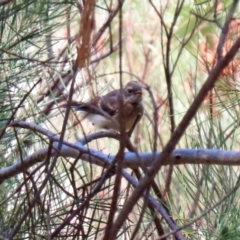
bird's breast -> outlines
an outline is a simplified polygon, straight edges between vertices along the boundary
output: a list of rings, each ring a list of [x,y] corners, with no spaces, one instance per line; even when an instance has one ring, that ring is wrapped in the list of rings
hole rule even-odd
[[[138,104],[128,104],[127,106],[126,104],[124,111],[125,109],[124,119],[125,117],[125,124],[126,130],[130,130],[136,118],[140,115],[142,115],[143,111],[142,105]]]

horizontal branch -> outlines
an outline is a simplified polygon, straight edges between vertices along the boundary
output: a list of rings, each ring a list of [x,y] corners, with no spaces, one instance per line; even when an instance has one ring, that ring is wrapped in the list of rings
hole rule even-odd
[[[171,164],[175,165],[186,164],[201,164],[224,165],[240,165],[240,152],[236,151],[230,151],[214,149],[177,149],[172,152],[171,156],[170,161],[163,161],[163,165],[167,165]],[[106,167],[112,162],[116,155],[107,155],[101,152],[85,147],[81,143],[77,142],[76,144],[69,143],[68,146],[65,143],[62,147],[59,156],[65,157],[78,158],[82,160],[99,166]],[[10,166],[0,169],[0,184],[6,180],[16,175],[25,171],[32,166],[38,163],[43,161],[47,158],[48,154],[48,148],[42,148],[31,155],[22,160],[20,160],[16,163]],[[142,166],[147,167],[151,165],[154,159],[158,158],[161,154],[161,152],[153,153],[140,153],[126,152],[124,162],[124,168],[131,168],[133,169]],[[53,149],[50,156],[54,156],[57,154],[56,150],[58,147],[58,142],[53,143]]]
[[[99,151],[83,146],[87,143],[93,140],[106,137],[110,137],[119,140],[119,134],[111,131],[102,131],[93,133],[86,136],[74,144],[66,141],[64,141],[60,152],[57,152],[58,146],[60,139],[57,135],[46,129],[36,124],[23,121],[12,121],[7,127],[15,127],[28,129],[34,132],[37,132],[48,137],[53,143],[51,154],[53,156],[58,155],[66,158],[69,157],[82,160],[99,166],[106,167],[115,159],[115,155],[107,155]],[[214,149],[177,149],[172,152],[170,159],[162,161],[162,165],[167,165],[171,164],[175,165],[186,164],[201,164],[224,165],[240,165],[240,152],[236,151],[230,151]],[[28,156],[22,160],[18,160],[18,162],[10,166],[0,169],[0,184],[6,180],[18,174],[22,173],[39,162],[45,161],[49,155],[49,148],[47,147],[34,152],[32,155]],[[150,153],[144,153],[126,152],[123,167],[133,169],[139,167],[148,167],[153,163],[154,159],[158,159],[162,152]]]

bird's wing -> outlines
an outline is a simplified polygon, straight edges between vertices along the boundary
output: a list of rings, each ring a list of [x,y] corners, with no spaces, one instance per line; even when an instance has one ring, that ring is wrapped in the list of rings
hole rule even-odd
[[[73,108],[77,111],[81,111],[93,114],[105,115],[106,114],[110,115],[112,117],[116,116],[116,115],[118,112],[119,107],[118,98],[119,94],[119,90],[114,90],[101,97],[96,97],[85,103],[81,103],[73,101],[70,105]]]
[[[100,109],[101,109],[108,114],[113,117],[114,116],[117,114],[119,104],[118,101],[119,90],[115,90],[101,97],[98,105]]]
[[[97,97],[88,102],[84,103],[85,102],[80,102],[72,101],[70,104],[70,105],[73,109],[77,111],[81,111],[91,113],[98,113],[96,109],[98,106],[98,102],[100,99],[101,98]],[[64,107],[67,107],[68,104],[65,104]]]
[[[108,116],[113,116],[116,114],[117,110],[118,102],[117,104],[118,99],[113,92],[109,92],[111,93],[105,95],[101,97],[96,97],[85,103],[73,102],[70,103],[71,107],[75,109],[77,111],[81,111],[93,114],[96,114],[104,116],[106,114],[110,115]]]

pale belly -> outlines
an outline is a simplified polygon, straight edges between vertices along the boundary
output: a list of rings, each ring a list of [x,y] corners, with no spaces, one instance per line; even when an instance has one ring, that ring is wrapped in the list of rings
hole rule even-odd
[[[103,129],[112,129],[118,131],[119,131],[119,124],[115,121],[109,118],[105,117],[101,115],[95,114],[89,114],[86,116],[92,123],[92,124],[98,128]],[[128,117],[128,119],[129,120],[125,121],[126,126],[126,130],[130,130],[134,122],[135,118],[136,117]]]

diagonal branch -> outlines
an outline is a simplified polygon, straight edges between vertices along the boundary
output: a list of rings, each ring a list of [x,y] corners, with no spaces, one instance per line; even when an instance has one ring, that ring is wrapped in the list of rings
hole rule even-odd
[[[133,208],[135,204],[139,199],[142,195],[145,189],[149,187],[152,181],[160,169],[162,165],[164,160],[170,160],[170,155],[180,139],[190,123],[190,122],[196,113],[198,109],[201,105],[207,94],[209,90],[211,90],[223,70],[232,60],[237,53],[240,47],[240,37],[232,47],[225,57],[220,60],[210,73],[209,76],[196,97],[196,98],[183,118],[179,125],[174,132],[172,136],[167,144],[158,160],[153,163],[149,169],[147,174],[139,184],[132,194],[125,203],[125,204],[122,210],[119,214],[113,226],[112,231],[112,236],[116,236],[119,230],[124,222],[126,218]]]

